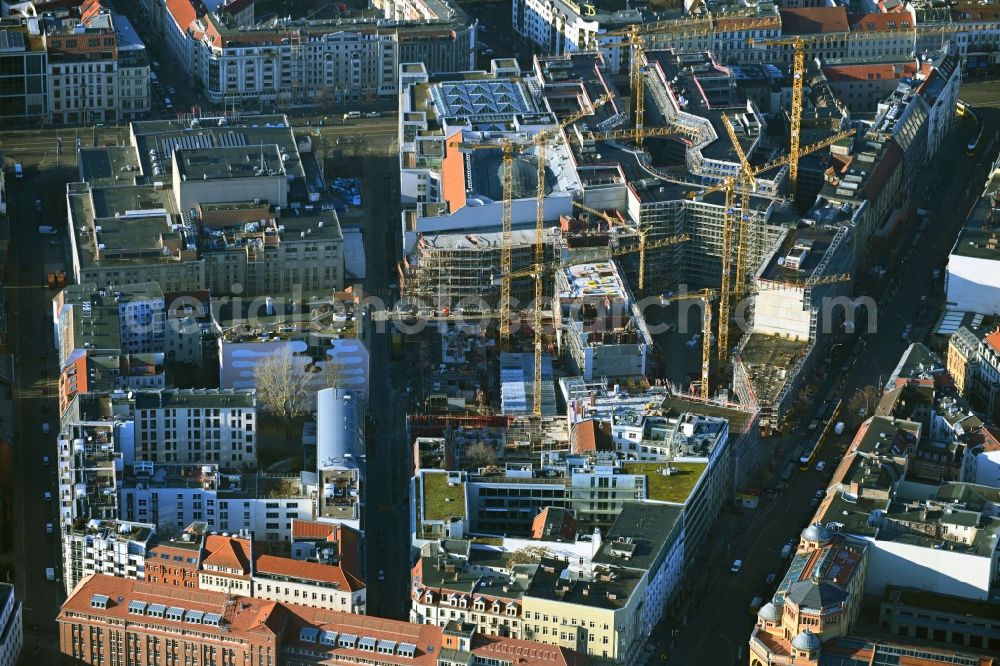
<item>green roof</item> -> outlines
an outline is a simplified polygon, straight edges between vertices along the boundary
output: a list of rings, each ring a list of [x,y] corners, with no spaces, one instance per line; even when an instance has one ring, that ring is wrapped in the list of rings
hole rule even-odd
[[[466,519],[465,503],[465,483],[448,484],[448,474],[444,472],[423,473],[423,496],[424,500],[423,511],[425,520],[447,520],[453,517]]]
[[[678,471],[668,476],[661,471],[668,466],[666,463],[652,462],[629,462],[624,464],[624,469],[626,473],[638,475],[645,475],[647,482],[647,498],[651,500],[669,502],[684,503],[688,498],[707,467],[707,463],[684,462],[678,463],[670,463],[669,466]]]

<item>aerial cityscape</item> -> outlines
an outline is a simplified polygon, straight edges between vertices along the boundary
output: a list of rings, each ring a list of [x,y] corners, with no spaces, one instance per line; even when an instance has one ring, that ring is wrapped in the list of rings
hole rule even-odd
[[[0,0],[0,666],[518,666],[523,665],[1000,666],[1000,0]]]

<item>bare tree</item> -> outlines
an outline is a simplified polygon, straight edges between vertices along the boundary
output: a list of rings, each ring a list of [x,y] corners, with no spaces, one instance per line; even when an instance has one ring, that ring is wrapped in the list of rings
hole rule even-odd
[[[295,356],[291,350],[286,348],[278,353],[263,359],[257,364],[254,373],[258,399],[264,408],[272,414],[281,418],[285,421],[286,436],[290,434],[290,427],[293,419],[306,413],[310,409],[312,401],[311,385],[313,374],[302,364],[301,359]]]
[[[852,395],[848,403],[848,413],[851,418],[856,418],[860,421],[863,421],[873,414],[881,396],[880,391],[873,385],[867,385],[862,388],[856,389]]]
[[[467,466],[477,469],[484,467],[489,467],[495,465],[497,460],[496,449],[492,446],[483,442],[475,442],[466,449],[464,457]]]
[[[343,375],[341,363],[328,356],[321,366],[318,364],[313,366],[312,379],[313,386],[316,391],[326,388],[341,388]]]
[[[511,552],[507,560],[506,565],[508,569],[518,564],[531,564],[540,562],[545,557],[551,553],[547,548],[539,546],[525,546]]]

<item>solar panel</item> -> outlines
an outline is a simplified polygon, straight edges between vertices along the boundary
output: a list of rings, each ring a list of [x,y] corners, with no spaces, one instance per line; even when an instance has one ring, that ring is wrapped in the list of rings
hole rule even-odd
[[[299,640],[305,642],[315,643],[317,639],[319,633],[318,629],[310,627],[305,627],[300,630]]]
[[[129,603],[128,608],[128,612],[130,613],[142,615],[144,613],[148,603],[138,600],[134,600]]]
[[[335,645],[338,637],[338,632],[334,631],[323,631],[319,638],[319,643],[325,645]]]
[[[205,624],[217,626],[221,623],[222,617],[220,614],[214,613],[206,613],[201,623]]]
[[[414,657],[416,650],[416,645],[409,643],[400,643],[397,648],[396,652],[399,656],[408,657]]]
[[[185,616],[185,621],[190,623],[194,623],[196,624],[201,623],[205,615],[205,613],[201,611],[193,610],[187,610]]]
[[[339,638],[339,646],[344,647],[353,648],[358,640],[358,636],[351,634],[341,634]]]
[[[396,642],[391,640],[382,640],[378,642],[378,649],[380,652],[384,651],[387,653],[392,654],[395,650]]]
[[[377,644],[376,639],[369,637],[362,637],[358,643],[359,649],[374,650]]]

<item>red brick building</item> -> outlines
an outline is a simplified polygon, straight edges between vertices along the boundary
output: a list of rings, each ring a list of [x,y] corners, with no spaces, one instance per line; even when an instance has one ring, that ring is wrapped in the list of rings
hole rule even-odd
[[[83,580],[66,601],[57,619],[64,663],[109,666],[113,664],[209,666],[282,665],[287,666],[365,664],[376,666],[435,666],[439,664],[508,663],[555,666],[585,665],[589,659],[561,647],[521,640],[479,636],[472,625],[452,623],[443,628],[218,593],[168,588],[144,582],[95,574]]]

